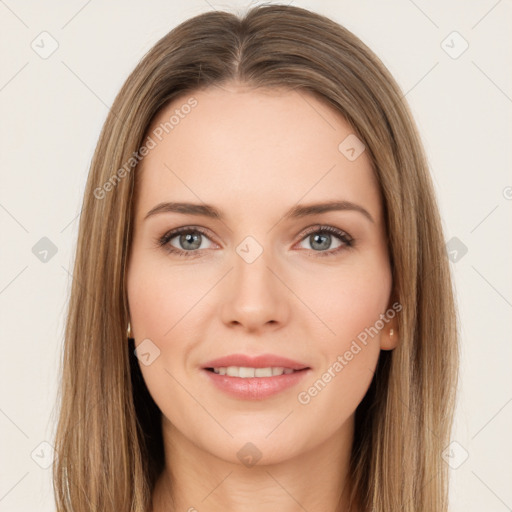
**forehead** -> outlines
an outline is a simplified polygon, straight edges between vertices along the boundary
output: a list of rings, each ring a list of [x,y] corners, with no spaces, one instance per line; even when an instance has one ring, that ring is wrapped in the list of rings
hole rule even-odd
[[[153,147],[144,158],[139,169],[138,196],[143,207],[150,207],[160,201],[183,200],[203,201],[221,205],[223,210],[235,209],[244,203],[247,209],[252,205],[266,206],[269,211],[275,205],[291,206],[301,201],[310,202],[319,199],[342,199],[363,202],[377,218],[380,212],[380,196],[369,158],[364,150],[354,159],[353,152],[346,154],[347,146],[354,146],[357,154],[363,147],[342,115],[308,93],[281,89],[256,89],[235,85],[230,85],[195,91],[177,98],[157,115],[148,132]]]

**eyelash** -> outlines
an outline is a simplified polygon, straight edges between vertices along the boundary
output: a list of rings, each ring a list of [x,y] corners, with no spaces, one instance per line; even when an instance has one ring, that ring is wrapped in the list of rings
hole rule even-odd
[[[354,239],[347,233],[331,226],[323,225],[319,225],[307,229],[300,240],[302,241],[311,234],[322,234],[326,233],[334,235],[344,244],[337,248],[326,251],[314,251],[316,255],[321,257],[334,255],[342,250],[353,247],[354,243]],[[158,247],[163,247],[169,253],[175,254],[179,256],[190,257],[197,257],[199,250],[184,251],[169,245],[170,240],[183,233],[199,233],[209,238],[205,230],[199,227],[185,226],[168,232],[155,240]]]

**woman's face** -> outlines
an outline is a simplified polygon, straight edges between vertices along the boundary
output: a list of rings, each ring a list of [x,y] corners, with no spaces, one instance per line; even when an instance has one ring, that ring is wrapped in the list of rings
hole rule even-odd
[[[256,91],[233,84],[199,91],[177,99],[157,116],[150,130],[136,198],[134,234],[127,275],[131,327],[139,352],[139,365],[150,393],[162,412],[164,429],[172,430],[207,453],[238,464],[246,454],[261,457],[260,464],[289,459],[330,440],[353,420],[354,412],[370,385],[381,349],[394,349],[396,336],[388,334],[394,323],[390,297],[392,283],[381,200],[366,150],[342,116],[308,94],[273,89]],[[262,369],[249,378],[241,377],[237,368],[227,370],[228,376],[205,369],[210,361],[235,354],[251,357],[265,355],[291,359],[303,370],[269,377]],[[288,368],[293,364],[270,360],[246,361],[236,359],[217,366]],[[252,369],[240,371],[251,376]]]

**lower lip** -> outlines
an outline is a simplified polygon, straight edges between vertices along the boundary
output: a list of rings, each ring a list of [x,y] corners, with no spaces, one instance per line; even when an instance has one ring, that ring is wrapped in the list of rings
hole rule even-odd
[[[243,378],[217,374],[215,372],[204,369],[202,371],[206,373],[216,387],[222,391],[234,397],[249,400],[261,400],[281,392],[298,384],[310,371],[310,368],[283,375],[268,377]]]

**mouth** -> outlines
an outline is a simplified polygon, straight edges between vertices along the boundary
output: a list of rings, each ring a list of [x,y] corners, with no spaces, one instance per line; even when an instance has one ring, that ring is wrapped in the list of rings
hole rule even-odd
[[[205,362],[201,369],[207,383],[232,398],[247,400],[261,400],[282,392],[295,386],[312,372],[312,368],[305,364],[279,355],[269,354],[252,355],[244,354],[232,354]]]
[[[308,367],[300,369],[295,369],[283,367],[261,367],[263,368],[230,366],[228,367],[210,367],[202,368],[202,373],[206,379],[205,384],[233,399],[248,401],[263,400],[281,394],[286,390],[290,390],[297,387],[313,370]]]

